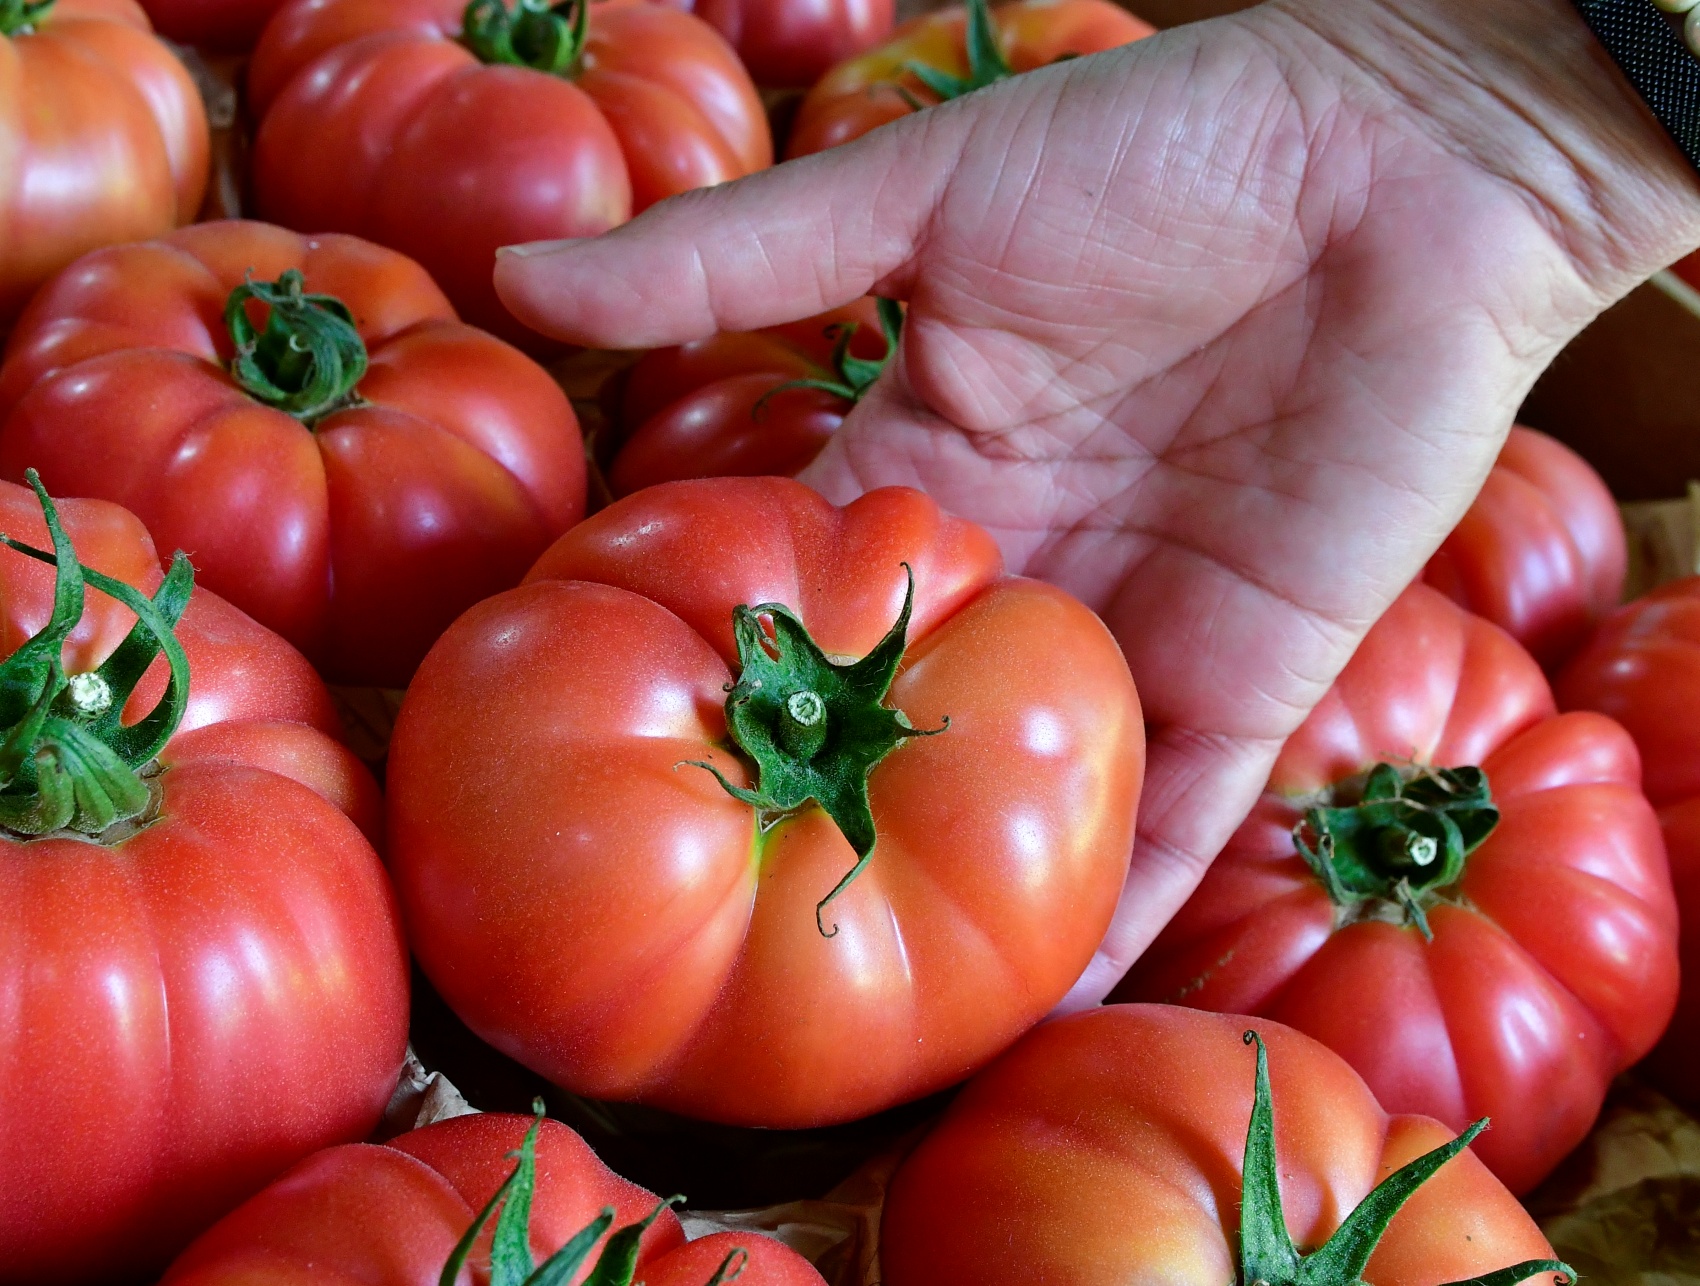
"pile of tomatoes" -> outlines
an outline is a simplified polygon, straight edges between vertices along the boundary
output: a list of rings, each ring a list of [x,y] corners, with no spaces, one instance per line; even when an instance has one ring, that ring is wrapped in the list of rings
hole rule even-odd
[[[1547,1282],[1569,1276],[1519,1202],[1591,1129],[1613,1076],[1637,1063],[1674,1097],[1700,1102],[1700,579],[1622,606],[1625,537],[1605,485],[1564,445],[1517,428],[1475,505],[1283,751],[1261,800],[1185,906],[1102,1008],[1042,1024],[1094,956],[1124,887],[1145,768],[1141,698],[1110,632],[1066,592],[1008,573],[993,537],[909,488],[882,488],[838,508],[795,480],[902,348],[902,302],[869,298],[809,320],[638,355],[602,388],[591,439],[548,364],[560,351],[506,312],[490,283],[498,246],[604,232],[660,200],[828,147],[1003,78],[1145,38],[1152,29],[1107,0],[976,1],[898,25],[886,0],[0,0],[0,330],[0,1174],[0,1283],[430,1283],[821,1286],[807,1258],[748,1226],[688,1239],[676,1205],[618,1176],[560,1121],[492,1111],[407,1129],[389,1109],[407,1054],[413,969],[477,1039],[563,1090],[734,1127],[805,1129],[852,1122],[965,1085],[898,1166],[881,1214],[881,1272],[892,1285],[1168,1278],[1324,1286]],[[209,125],[195,77],[238,65],[251,219],[196,222],[208,184]],[[366,762],[346,746],[338,701],[360,687],[404,691],[385,756]]]

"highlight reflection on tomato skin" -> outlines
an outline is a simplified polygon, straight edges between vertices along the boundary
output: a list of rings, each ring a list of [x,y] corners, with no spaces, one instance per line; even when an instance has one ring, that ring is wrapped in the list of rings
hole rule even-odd
[[[1628,562],[1627,543],[1615,500],[1599,475],[1569,447],[1535,430],[1514,426],[1490,475],[1472,506],[1426,567],[1422,579],[1469,609],[1507,630],[1551,672],[1570,658],[1586,641],[1595,623],[1621,601]]]

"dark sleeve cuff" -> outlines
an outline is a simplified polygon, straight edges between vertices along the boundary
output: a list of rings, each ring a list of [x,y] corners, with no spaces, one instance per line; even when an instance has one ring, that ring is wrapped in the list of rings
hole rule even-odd
[[[1690,53],[1674,23],[1648,0],[1571,0],[1592,31],[1691,163],[1700,170],[1700,60]]]

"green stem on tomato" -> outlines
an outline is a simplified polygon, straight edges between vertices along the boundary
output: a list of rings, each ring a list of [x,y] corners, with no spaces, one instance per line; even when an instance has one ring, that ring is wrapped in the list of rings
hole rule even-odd
[[[462,43],[484,63],[523,67],[555,75],[571,77],[577,70],[588,30],[589,0],[564,0],[560,4],[545,0],[518,0],[511,9],[506,0],[471,0],[463,14]]]
[[[968,65],[968,76],[959,77],[923,63],[911,61],[905,65],[905,70],[915,77],[942,102],[956,98],[1011,77],[1014,73],[1002,51],[986,0],[966,0],[965,54]],[[919,109],[924,106],[911,97],[911,108]]]
[[[712,773],[730,795],[756,808],[766,820],[793,813],[812,803],[827,812],[858,856],[852,868],[817,906],[817,930],[826,938],[836,934],[823,923],[824,909],[855,880],[871,859],[877,838],[868,792],[868,778],[875,767],[908,738],[937,735],[949,729],[949,717],[939,729],[917,730],[903,712],[884,705],[906,647],[906,633],[913,606],[914,577],[906,563],[907,588],[899,617],[881,641],[863,659],[846,665],[830,661],[789,608],[777,603],[738,606],[732,614],[741,670],[725,704],[727,727],[734,744],[756,765],[756,788],[734,786],[712,763],[687,761]]]
[[[1466,859],[1496,828],[1500,815],[1484,772],[1475,766],[1449,769],[1380,763],[1366,775],[1356,799],[1343,805],[1311,807],[1293,831],[1293,843],[1338,907],[1355,909],[1370,901],[1391,907],[1404,922],[1414,924],[1426,938],[1432,938],[1425,909],[1462,876]]]
[[[311,426],[354,400],[356,386],[367,371],[368,353],[347,307],[333,296],[305,293],[301,271],[290,268],[274,282],[246,281],[231,292],[226,301],[225,322],[235,350],[229,372],[247,394]],[[264,331],[256,331],[247,306],[253,300],[268,308]]]
[[[1302,1255],[1291,1240],[1282,1211],[1274,1134],[1272,1101],[1265,1046],[1254,1030],[1244,1032],[1244,1043],[1257,1046],[1254,1100],[1244,1151],[1240,1220],[1240,1269],[1238,1286],[1362,1286],[1362,1274],[1394,1216],[1423,1184],[1489,1126],[1487,1118],[1478,1121],[1456,1139],[1411,1161],[1379,1183],[1345,1219],[1320,1249]],[[1530,1260],[1449,1286],[1514,1286],[1540,1273],[1560,1273],[1563,1286],[1573,1286],[1576,1272],[1560,1260]]]
[[[535,1264],[530,1245],[530,1219],[536,1184],[536,1143],[546,1112],[541,1098],[533,1101],[535,1118],[515,1154],[516,1166],[465,1232],[447,1260],[439,1279],[440,1286],[454,1286],[474,1245],[493,1216],[497,1217],[491,1243],[489,1286],[568,1286],[601,1237],[613,1226],[614,1208],[605,1206],[597,1218],[573,1236],[541,1265]],[[616,1230],[610,1235],[583,1286],[632,1286],[642,1235],[664,1211],[685,1201],[681,1195],[662,1200],[644,1219]],[[731,1268],[734,1258],[748,1255],[740,1247],[729,1254],[706,1286],[718,1286],[735,1278],[743,1265]]]
[[[52,9],[57,0],[0,0],[0,35],[7,36],[31,34]]]
[[[857,322],[848,322],[829,327],[826,333],[834,339],[834,347],[828,360],[829,368],[836,378],[828,379],[803,378],[782,383],[765,393],[752,407],[752,418],[759,419],[769,400],[781,393],[795,389],[814,389],[857,404],[878,379],[898,351],[904,318],[902,305],[896,300],[876,298],[877,312],[886,347],[883,356],[872,360],[855,357],[850,351],[850,344],[861,327]]]
[[[169,739],[183,717],[189,690],[189,664],[174,631],[193,589],[193,570],[180,551],[152,599],[126,584],[82,566],[38,475],[31,469],[25,475],[42,506],[54,550],[47,552],[0,534],[0,544],[55,567],[54,604],[47,623],[0,665],[0,829],[24,837],[67,831],[94,838],[147,812],[153,802],[144,771]],[[139,618],[129,634],[97,670],[66,676],[62,659],[64,644],[83,616],[86,585],[117,599]],[[152,711],[131,726],[120,721],[125,705],[149,666],[163,652],[170,673],[165,692]]]

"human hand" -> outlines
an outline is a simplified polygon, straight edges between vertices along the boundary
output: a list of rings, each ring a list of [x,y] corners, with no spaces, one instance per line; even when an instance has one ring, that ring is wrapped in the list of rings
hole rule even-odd
[[[1279,746],[1320,697],[1377,616],[1418,571],[1477,491],[1527,387],[1565,341],[1619,294],[1700,241],[1700,186],[1564,0],[1406,0],[1400,5],[1274,0],[1254,10],[1027,75],[896,123],[843,148],[666,203],[598,240],[533,246],[498,262],[497,288],[523,321],[576,343],[643,348],[799,318],[873,291],[910,301],[901,354],[804,478],[839,502],[880,484],[912,484],[996,534],[1013,570],[1064,585],[1102,614],[1124,649],[1152,725],[1147,777],[1131,871],[1110,935],[1064,1007],[1097,1003],[1173,913],[1256,798]]]

